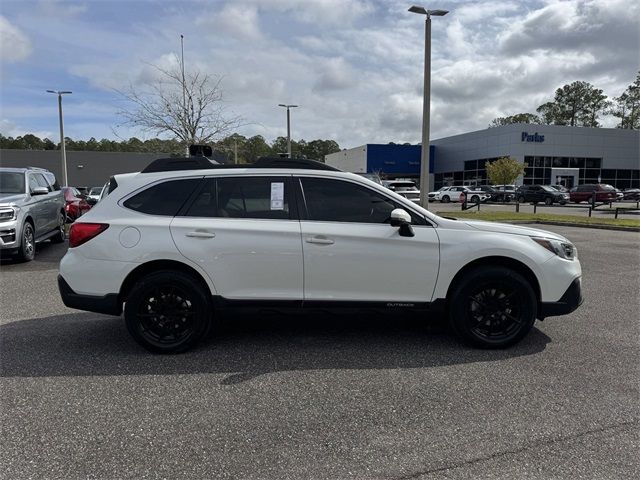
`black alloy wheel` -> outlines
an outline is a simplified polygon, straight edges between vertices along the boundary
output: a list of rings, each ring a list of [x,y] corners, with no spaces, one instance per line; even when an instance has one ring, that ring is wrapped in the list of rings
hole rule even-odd
[[[125,306],[125,319],[129,332],[140,345],[155,353],[180,353],[194,346],[208,331],[210,325],[211,309],[210,295],[197,279],[188,274],[178,271],[160,271],[146,276],[135,285],[128,297]]]
[[[466,274],[464,279],[457,285],[449,301],[450,322],[453,329],[464,342],[482,348],[504,348],[521,340],[530,330],[534,324],[537,312],[537,303],[536,296],[531,286],[525,278],[517,272],[504,267],[481,267]]]
[[[545,200],[545,205],[549,205],[553,204],[553,199],[550,197],[546,197]]]
[[[451,198],[447,195],[446,195],[442,197],[441,202],[444,203],[449,203],[450,199]]]

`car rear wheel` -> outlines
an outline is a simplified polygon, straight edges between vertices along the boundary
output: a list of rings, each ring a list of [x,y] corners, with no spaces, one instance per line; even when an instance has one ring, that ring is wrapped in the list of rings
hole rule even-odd
[[[442,197],[441,200],[442,203],[449,203],[450,201],[450,197],[446,195]]]
[[[199,281],[189,274],[178,271],[158,271],[144,277],[136,283],[126,300],[124,316],[128,331],[138,343],[148,350],[157,353],[168,354],[181,353],[193,347],[207,334],[210,327],[212,310],[210,294]]]
[[[471,197],[471,203],[479,203],[479,197],[476,195],[475,195]]]
[[[32,261],[35,256],[35,238],[34,229],[32,225],[27,221],[25,221],[22,231],[21,236],[21,242],[20,247],[18,251],[18,256],[19,260],[26,262]]]
[[[496,266],[497,267],[481,267],[468,272],[455,286],[449,298],[449,320],[452,328],[461,340],[470,345],[481,348],[505,348],[518,342],[532,329],[537,313],[537,300],[533,288],[521,274],[509,268]]]
[[[524,203],[525,201],[525,197],[521,195],[521,196],[518,197],[518,202],[520,203]]]
[[[66,215],[62,211],[58,213],[57,227],[57,231],[55,235],[50,239],[54,243],[60,243],[64,242],[65,238],[65,231]]]

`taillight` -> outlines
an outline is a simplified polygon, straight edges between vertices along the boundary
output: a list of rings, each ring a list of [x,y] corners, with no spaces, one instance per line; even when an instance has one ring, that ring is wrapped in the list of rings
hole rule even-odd
[[[109,226],[108,224],[96,223],[72,223],[69,234],[69,246],[72,248],[82,245],[106,230]]]

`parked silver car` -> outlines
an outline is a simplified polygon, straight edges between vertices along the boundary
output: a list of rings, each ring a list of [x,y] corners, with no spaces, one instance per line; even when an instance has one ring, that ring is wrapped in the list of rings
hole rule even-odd
[[[17,254],[19,258],[25,261],[33,260],[35,253],[35,243],[51,238],[52,242],[63,242],[65,238],[65,201],[53,174],[43,169],[35,168],[0,168],[0,252],[5,253]]]

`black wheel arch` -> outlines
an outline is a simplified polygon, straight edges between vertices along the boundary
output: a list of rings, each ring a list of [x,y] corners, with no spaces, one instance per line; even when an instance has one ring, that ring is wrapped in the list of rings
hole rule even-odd
[[[206,291],[212,293],[209,286],[201,274],[194,268],[184,263],[174,260],[153,260],[137,267],[129,273],[123,282],[118,295],[118,301],[120,305],[125,302],[131,290],[138,280],[148,274],[159,271],[178,271],[189,274],[197,280]]]
[[[470,262],[460,269],[454,277],[449,286],[446,299],[448,305],[452,293],[457,285],[464,277],[466,273],[477,268],[485,266],[490,267],[499,266],[512,269],[522,275],[531,285],[535,293],[538,304],[541,299],[541,291],[539,282],[534,272],[525,264],[518,260],[512,258],[500,256],[489,256],[477,259]]]

